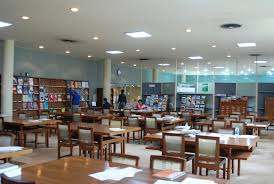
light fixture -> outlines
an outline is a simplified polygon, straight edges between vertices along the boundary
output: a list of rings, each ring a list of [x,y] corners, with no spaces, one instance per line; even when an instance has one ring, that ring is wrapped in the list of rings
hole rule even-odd
[[[67,54],[69,54],[71,52],[67,50],[67,51],[64,52]]]
[[[110,50],[106,51],[106,53],[111,54],[123,54],[124,52],[123,51],[115,50]]]
[[[204,72],[208,72],[208,69],[206,68],[205,67]]]
[[[7,27],[13,25],[10,23],[0,21],[0,28],[3,27]]]
[[[187,31],[185,32],[190,33],[192,31],[191,28],[189,28],[185,30]]]
[[[187,58],[190,58],[188,59],[195,60],[200,60],[204,58],[201,56],[191,56]]]
[[[122,61],[121,64],[122,64],[126,63]]]
[[[94,36],[93,39],[94,40],[99,40],[99,37],[98,36]]]
[[[27,20],[31,18],[27,16],[26,16],[24,16],[20,17],[24,20]]]
[[[142,38],[151,37],[152,35],[143,31],[140,31],[136,32],[127,32],[125,33],[126,35],[131,37],[134,38],[139,39],[137,38]]]
[[[44,49],[44,46],[43,45],[39,45],[39,49]]]
[[[170,49],[174,50],[173,51],[177,49],[174,47]]]
[[[136,52],[140,52],[140,49],[136,49]]]
[[[165,70],[161,70],[164,72],[165,72]]]
[[[265,61],[261,60],[262,61],[254,61],[255,64],[264,64],[268,62],[269,61]]]
[[[232,56],[231,55],[227,55],[227,58],[231,58]]]
[[[183,61],[181,64],[182,65],[184,65]]]
[[[210,47],[215,48],[216,48],[216,45],[213,45]]]
[[[69,9],[73,12],[78,12],[79,10],[79,8],[73,7]]]
[[[89,55],[88,54],[88,58],[91,58],[93,56]]]
[[[135,67],[138,65],[134,64],[132,65]]]
[[[216,66],[213,68],[218,69],[224,69],[226,67],[220,66]]]
[[[209,65],[211,65],[211,62],[206,63]]]
[[[255,47],[256,45],[256,43],[252,42],[248,43],[237,43],[238,47]]]
[[[158,64],[158,66],[170,66],[170,64],[166,63],[162,63]]]

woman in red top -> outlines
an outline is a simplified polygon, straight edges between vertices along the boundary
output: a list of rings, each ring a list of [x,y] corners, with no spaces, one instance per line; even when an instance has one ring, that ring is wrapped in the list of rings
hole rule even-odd
[[[142,102],[142,100],[138,100],[138,102],[135,108],[138,110],[145,109],[146,107]]]

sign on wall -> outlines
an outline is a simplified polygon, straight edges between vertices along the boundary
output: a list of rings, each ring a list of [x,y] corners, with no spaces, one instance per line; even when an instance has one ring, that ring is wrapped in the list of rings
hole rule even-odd
[[[213,94],[213,83],[208,83],[204,82],[206,83],[199,83],[198,86],[198,94]]]

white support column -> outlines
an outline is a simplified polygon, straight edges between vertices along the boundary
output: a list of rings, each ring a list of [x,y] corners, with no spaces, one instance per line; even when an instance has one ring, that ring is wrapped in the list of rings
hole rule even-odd
[[[6,40],[4,41],[3,52],[3,58],[2,73],[2,77],[1,96],[1,114],[5,115],[12,116],[13,110],[13,81],[14,61],[14,40]]]
[[[104,60],[104,71],[103,90],[103,94],[104,98],[110,99],[111,87],[111,59],[108,58]]]
[[[153,68],[152,73],[153,77],[152,75],[152,82],[158,82],[158,69],[154,68]]]

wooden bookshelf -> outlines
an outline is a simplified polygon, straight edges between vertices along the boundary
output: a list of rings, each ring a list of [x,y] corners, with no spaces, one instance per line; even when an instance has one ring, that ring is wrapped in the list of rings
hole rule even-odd
[[[220,104],[220,115],[229,115],[233,112],[239,112],[244,115],[247,113],[247,109],[248,103],[247,101],[239,100],[232,100],[230,101],[221,101]]]

